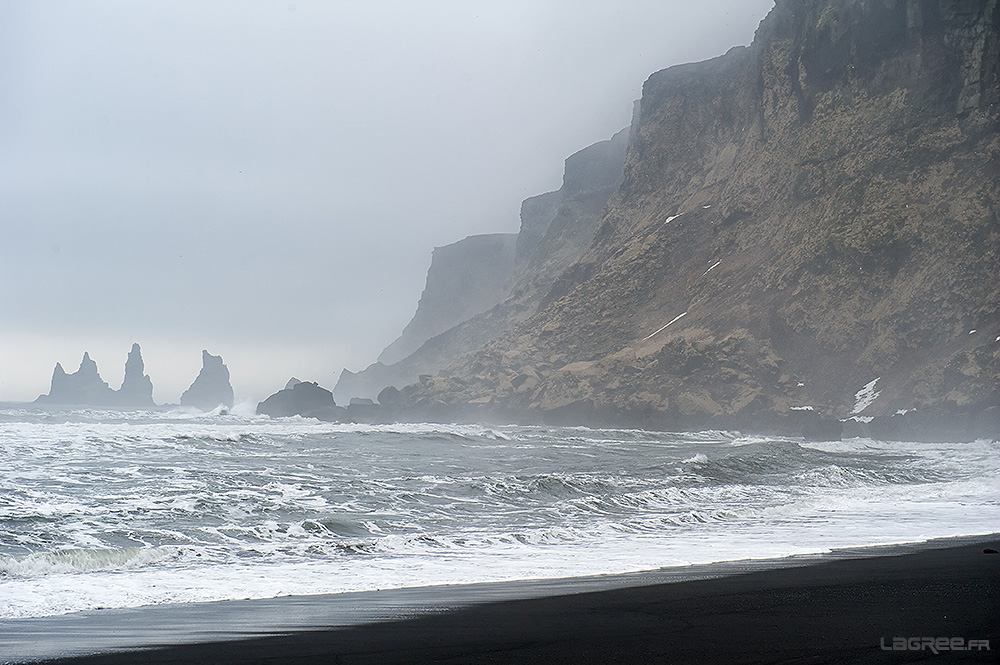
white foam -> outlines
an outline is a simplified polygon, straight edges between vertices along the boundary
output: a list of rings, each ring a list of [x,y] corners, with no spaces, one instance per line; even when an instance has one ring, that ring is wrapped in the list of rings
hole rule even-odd
[[[246,399],[235,403],[230,412],[235,415],[242,416],[252,417],[257,415],[256,408],[258,403],[252,400]]]
[[[893,444],[864,439],[806,444],[793,438],[741,437],[731,432],[671,433],[577,428],[418,424],[376,425],[324,423],[308,419],[272,419],[241,415],[166,416],[162,413],[108,423],[0,421],[0,457],[9,461],[0,472],[0,516],[6,532],[0,555],[0,617],[42,616],[93,608],[335,592],[420,585],[624,572],[672,565],[824,551],[828,548],[899,542],[991,531],[1000,520],[1000,444]]]

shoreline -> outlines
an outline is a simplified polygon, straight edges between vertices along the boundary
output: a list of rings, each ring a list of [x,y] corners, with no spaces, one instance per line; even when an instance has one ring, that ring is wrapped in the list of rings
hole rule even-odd
[[[1000,407],[991,407],[980,412],[965,414],[910,410],[892,415],[838,417],[812,410],[794,410],[784,414],[761,412],[746,416],[721,415],[683,418],[656,412],[633,413],[593,407],[547,411],[538,411],[477,405],[419,407],[372,403],[333,407],[329,410],[302,412],[295,415],[327,423],[380,425],[401,424],[475,424],[493,426],[546,426],[567,427],[580,426],[598,429],[626,429],[661,432],[685,432],[715,430],[740,432],[747,435],[801,438],[806,441],[831,441],[858,438],[897,442],[938,443],[966,443],[978,440],[996,440],[1000,429]],[[197,408],[167,403],[133,409],[114,406],[53,404],[32,402],[0,402],[0,407],[54,409],[92,409],[127,412],[133,410],[167,412]],[[225,408],[223,414],[233,413],[233,408]],[[214,415],[212,410],[200,412],[204,415]],[[287,416],[267,416],[276,420]],[[268,415],[255,411],[258,416]]]
[[[0,621],[0,662],[118,663],[255,662],[331,662],[333,654],[349,657],[347,662],[424,662],[454,658],[458,662],[653,662],[684,652],[684,659],[735,662],[769,662],[821,653],[825,661],[898,662],[903,653],[882,650],[877,631],[890,647],[894,637],[942,637],[989,641],[994,653],[1000,646],[1000,554],[984,554],[984,549],[1000,549],[1000,533],[901,544],[840,549],[821,554],[703,564],[612,575],[439,586],[240,601],[149,606],[130,609],[94,611],[51,617]],[[990,652],[955,652],[948,656],[991,663]]]

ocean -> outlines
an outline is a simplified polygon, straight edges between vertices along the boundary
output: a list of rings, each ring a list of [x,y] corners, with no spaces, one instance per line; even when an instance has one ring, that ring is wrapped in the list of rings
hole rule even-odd
[[[0,619],[52,616],[93,609],[411,587],[427,585],[594,575],[694,564],[825,552],[835,548],[917,542],[940,537],[993,533],[1000,527],[1000,442],[902,443],[858,439],[821,443],[718,431],[679,433],[561,427],[416,424],[373,425],[325,423],[303,418],[274,419],[239,412],[206,414],[182,410],[115,411],[0,404]]]

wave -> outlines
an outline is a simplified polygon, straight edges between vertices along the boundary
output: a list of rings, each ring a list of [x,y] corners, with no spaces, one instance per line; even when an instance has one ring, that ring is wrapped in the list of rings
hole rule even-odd
[[[442,583],[493,576],[542,576],[600,572],[712,557],[779,555],[792,551],[950,533],[956,523],[977,531],[996,522],[996,485],[1000,472],[1000,443],[896,445],[863,440],[816,444],[777,437],[743,437],[723,430],[680,434],[635,430],[416,423],[377,425],[322,422],[318,420],[161,411],[102,423],[0,420],[0,456],[8,461],[0,477],[0,585],[13,601],[0,615],[55,613],[85,607],[282,594],[361,585],[373,588],[413,582]]]
[[[606,496],[634,486],[635,482],[622,478],[604,475],[558,473],[542,473],[540,474],[510,475],[499,477],[479,477],[472,480],[472,489],[488,497],[515,502],[528,501],[533,503],[548,500],[562,500],[590,496]]]
[[[803,445],[796,441],[776,441],[744,443],[732,453],[713,458],[698,454],[684,462],[690,470],[703,478],[718,482],[744,484],[775,484],[785,486],[801,485],[806,487],[902,484],[938,482],[949,479],[949,470],[943,466],[933,467],[925,457],[908,452],[851,450],[847,448],[838,451]]]
[[[120,549],[65,549],[52,552],[36,553],[18,556],[0,556],[0,578],[25,578],[40,577],[57,574],[87,573],[140,568],[161,562],[177,558],[180,552],[178,548],[170,546],[140,547]]]
[[[329,423],[324,429],[332,433],[349,434],[381,434],[414,436],[423,438],[430,437],[439,437],[463,439],[512,440],[516,438],[505,432],[503,427],[493,427],[478,425],[445,424],[429,423],[403,423],[381,424],[349,423]]]
[[[162,437],[162,440],[174,440],[185,441],[189,440],[237,443],[260,443],[266,439],[255,432],[235,431],[204,430],[206,431],[190,431],[171,434]]]

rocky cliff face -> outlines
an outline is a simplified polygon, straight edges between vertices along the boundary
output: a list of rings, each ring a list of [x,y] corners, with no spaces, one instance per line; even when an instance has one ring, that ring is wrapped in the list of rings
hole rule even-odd
[[[428,340],[464,321],[491,308],[503,297],[504,287],[514,265],[516,234],[488,234],[471,236],[452,244],[434,249],[423,292],[414,315],[399,337],[382,352],[377,361],[361,372],[343,370],[334,391],[345,402],[354,397],[374,398],[384,387],[395,384],[404,385],[417,379],[418,374],[439,369],[439,365],[419,364],[419,369],[413,369],[413,363],[402,362]]]
[[[656,73],[646,83],[625,161],[624,180],[604,210],[587,250],[557,277],[535,312],[439,375],[403,389],[401,400],[410,407],[532,413],[549,420],[603,419],[665,427],[713,425],[757,426],[811,414],[897,424],[916,431],[938,421],[965,428],[969,436],[1000,432],[1000,123],[1000,5],[995,1],[783,0],[762,22],[753,44],[706,62],[678,66]]]
[[[334,391],[342,401],[354,396],[375,397],[386,386],[401,386],[417,381],[421,375],[432,374],[508,330],[512,325],[533,315],[560,273],[588,249],[602,209],[622,181],[624,156],[629,132],[623,131],[576,153],[566,160],[562,187],[558,190],[527,199],[522,203],[520,232],[516,235],[475,236],[435,251],[418,311],[401,336],[380,355],[379,361],[358,374],[344,370]]]
[[[221,356],[211,355],[207,350],[202,350],[203,366],[192,385],[181,395],[180,405],[191,406],[207,411],[222,406],[232,408],[234,401],[234,393],[230,383],[230,373]]]

